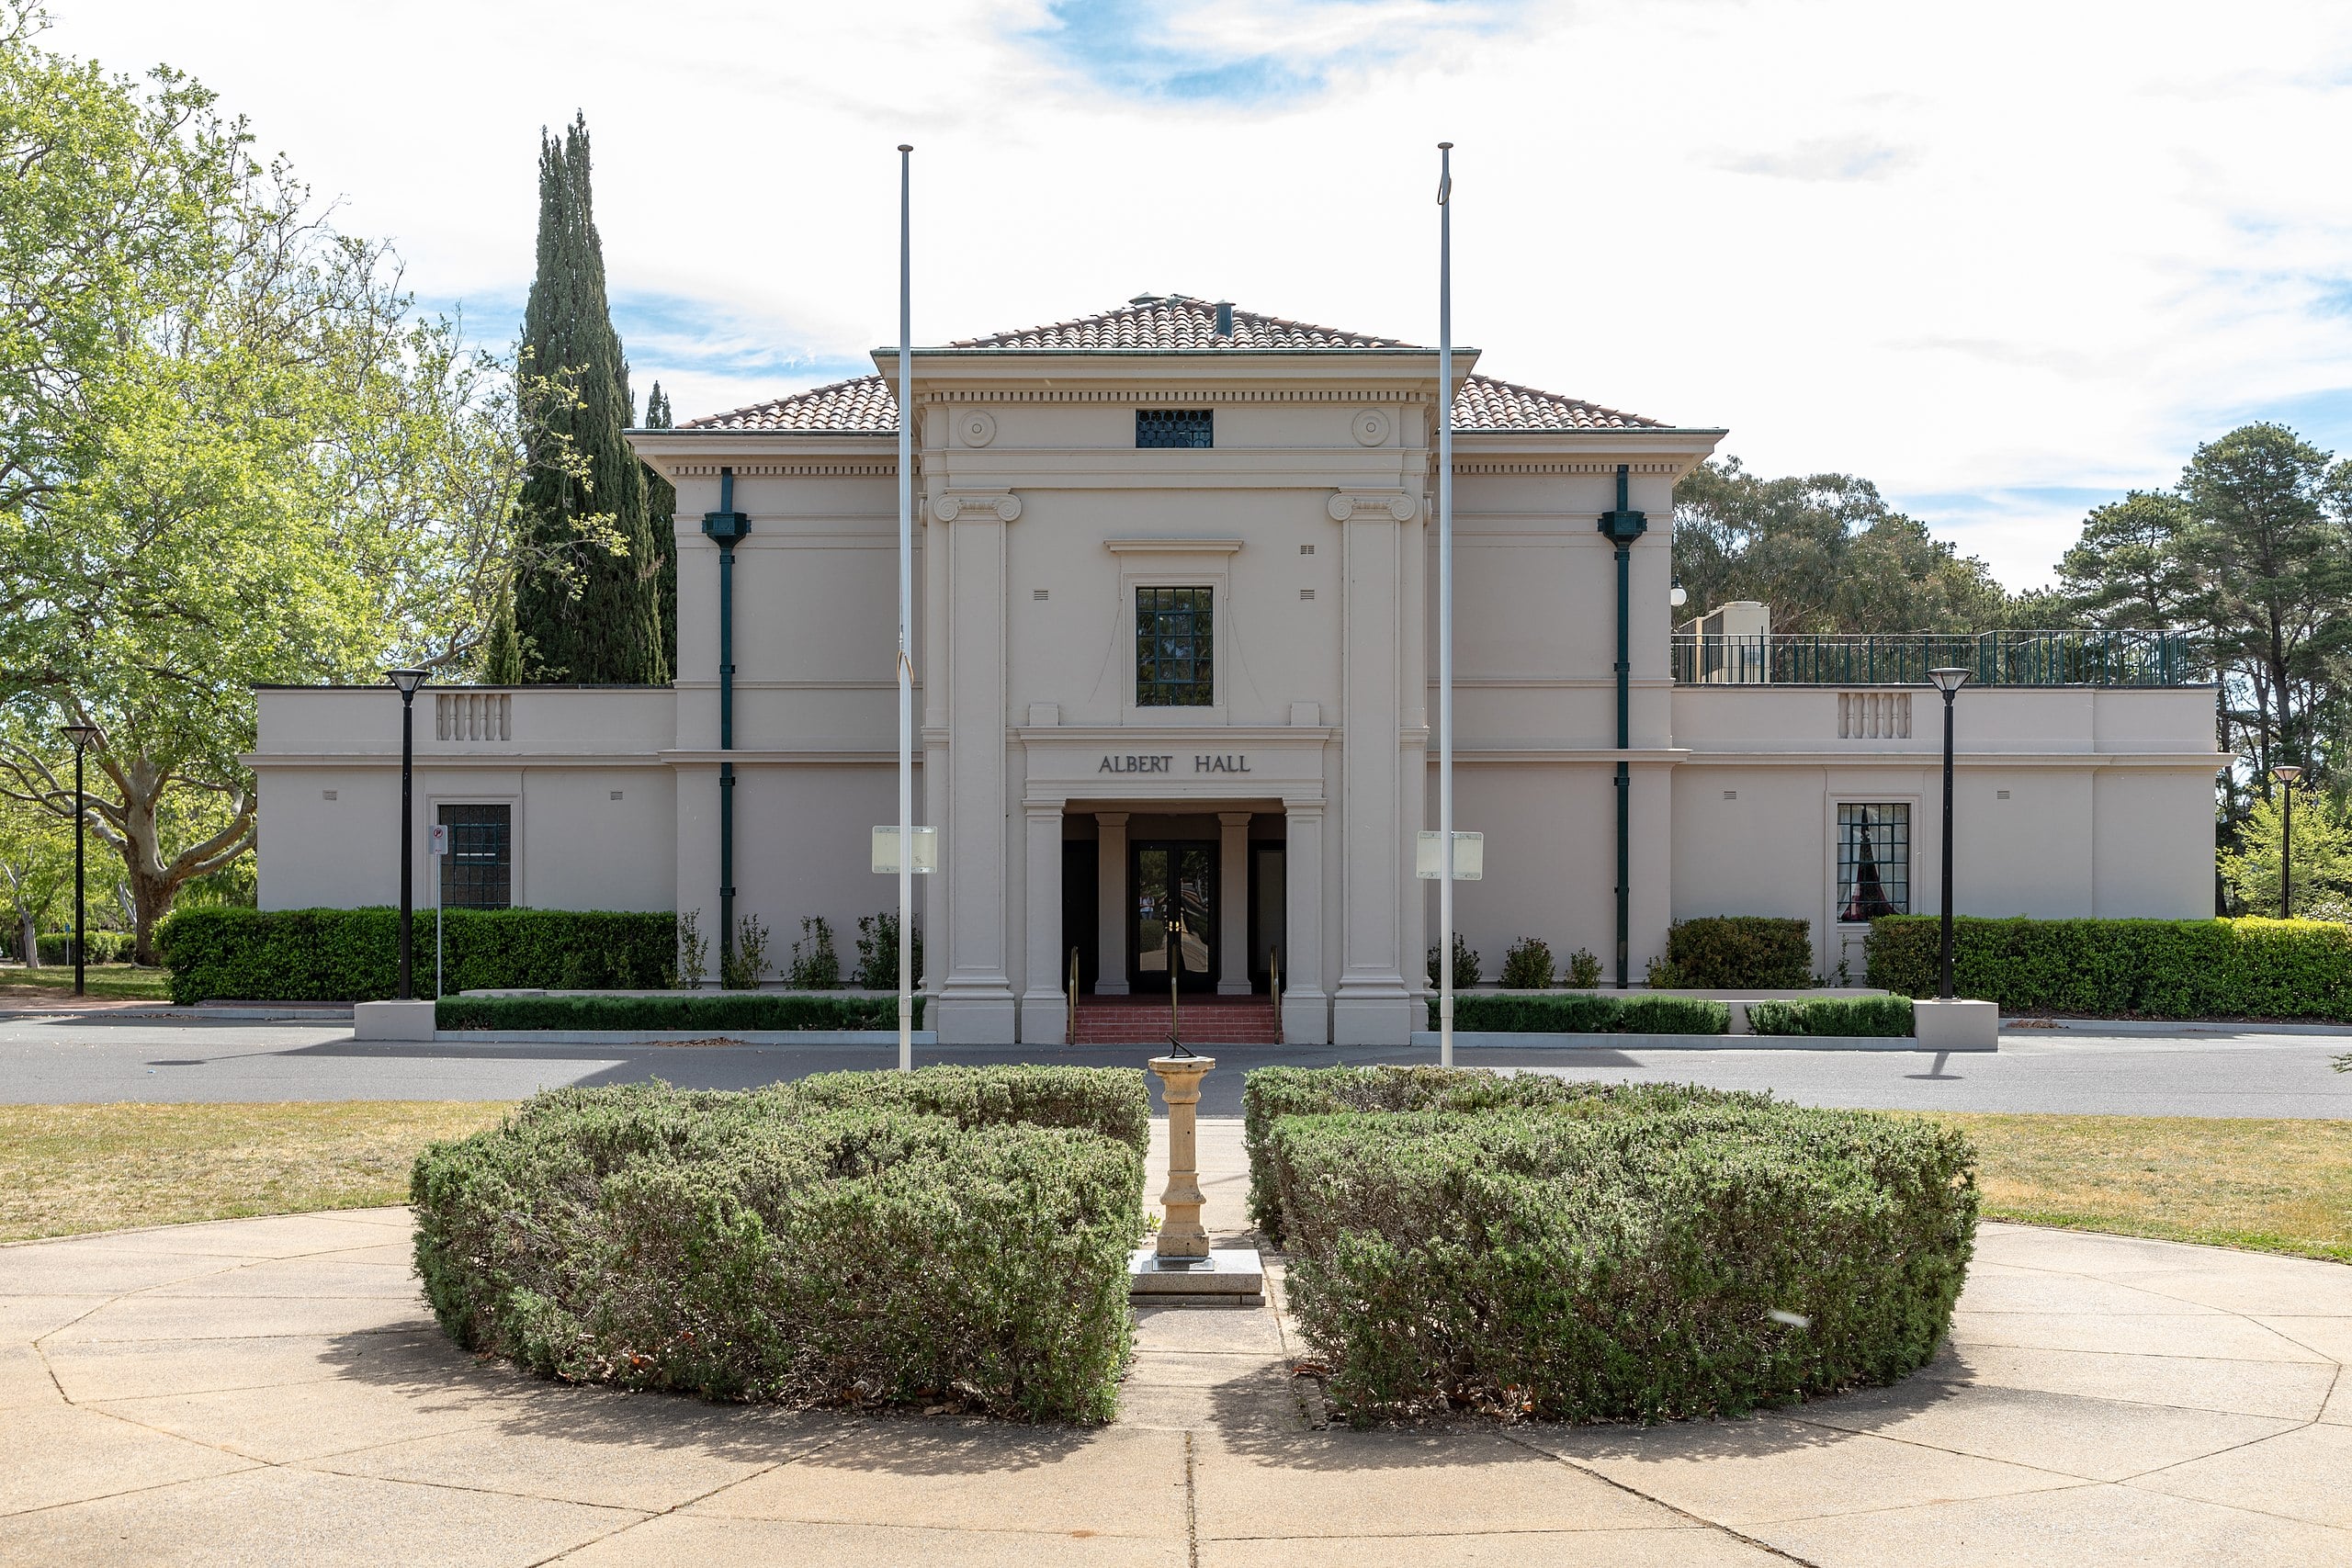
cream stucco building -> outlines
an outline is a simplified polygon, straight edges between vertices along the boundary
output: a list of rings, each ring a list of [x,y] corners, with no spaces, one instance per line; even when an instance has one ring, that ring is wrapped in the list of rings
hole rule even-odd
[[[1459,921],[1491,980],[1518,935],[1618,962],[1617,770],[1629,794],[1624,961],[1635,984],[1675,919],[1714,913],[1794,915],[1813,923],[1820,967],[1858,975],[1869,913],[1936,908],[1941,716],[1927,667],[1957,661],[1977,674],[1959,705],[1959,908],[1986,914],[2197,917],[2212,909],[2213,702],[2166,637],[2010,634],[1974,639],[1774,637],[1759,606],[1670,629],[1671,490],[1724,437],[1475,375],[1476,350],[1456,351],[1457,385],[1440,388],[1434,350],[1175,297],[1145,297],[1096,316],[914,352],[919,818],[938,827],[941,870],[921,881],[931,1013],[944,1041],[1059,1043],[1073,960],[1084,992],[1167,987],[1164,916],[1186,910],[1182,983],[1216,993],[1263,992],[1278,967],[1286,1039],[1395,1044],[1419,1024],[1435,886],[1415,877],[1416,832],[1434,825],[1435,421],[1455,422],[1457,826],[1487,834],[1485,879],[1459,886]],[[869,867],[869,828],[895,818],[896,400],[876,375],[633,438],[678,490],[680,676],[672,689],[435,689],[419,697],[417,819],[452,826],[451,902],[697,910],[710,933],[721,902],[720,768],[734,773],[733,903],[788,941],[809,914],[845,932],[896,895]],[[398,701],[387,689],[259,692],[260,896],[266,908],[386,903],[397,890]],[[735,549],[732,747],[721,749],[718,547],[705,533],[726,479],[744,533]],[[1615,527],[1628,545],[1629,660],[1621,743]]]

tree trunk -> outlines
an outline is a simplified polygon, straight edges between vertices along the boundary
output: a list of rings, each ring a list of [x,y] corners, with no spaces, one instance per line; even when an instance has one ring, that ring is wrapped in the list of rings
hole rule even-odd
[[[171,772],[143,754],[100,753],[104,770],[119,793],[120,803],[94,800],[97,834],[122,856],[134,918],[132,962],[152,966],[161,963],[154,939],[156,923],[170,911],[177,888],[190,879],[226,865],[254,842],[254,811],[251,798],[241,794],[231,797],[232,821],[222,831],[166,859],[162,841],[157,810],[171,779]]]

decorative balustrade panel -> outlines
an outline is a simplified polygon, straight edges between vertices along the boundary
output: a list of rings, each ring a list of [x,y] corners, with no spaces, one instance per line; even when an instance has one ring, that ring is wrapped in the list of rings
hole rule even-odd
[[[511,696],[505,694],[439,693],[435,694],[436,739],[443,741],[505,741],[511,739]]]

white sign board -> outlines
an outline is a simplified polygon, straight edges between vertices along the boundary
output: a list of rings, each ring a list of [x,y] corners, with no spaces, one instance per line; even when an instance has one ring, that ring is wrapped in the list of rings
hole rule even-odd
[[[1455,880],[1475,881],[1483,880],[1483,833],[1455,829],[1453,876]],[[1416,875],[1421,879],[1435,880],[1442,876],[1442,856],[1439,831],[1428,830],[1418,834]]]
[[[872,831],[872,871],[878,874],[895,874],[899,871],[899,827],[892,826],[876,826]],[[932,873],[937,869],[937,831],[934,827],[918,826],[910,829],[913,848],[911,872],[918,874]]]
[[[448,827],[445,824],[432,824],[429,829],[429,853],[433,856],[443,856],[448,852]]]

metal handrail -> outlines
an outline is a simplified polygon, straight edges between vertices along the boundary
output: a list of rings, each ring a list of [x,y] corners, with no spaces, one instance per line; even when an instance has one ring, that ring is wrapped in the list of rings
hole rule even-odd
[[[1070,954],[1067,997],[1067,1019],[1066,1043],[1072,1045],[1077,1044],[1080,977],[1080,951],[1073,945]]]
[[[1676,633],[1671,636],[1671,672],[1677,685],[1927,685],[1931,668],[1967,668],[1973,684],[1998,686],[2180,687],[2211,682],[2192,634],[2182,630],[1998,630],[1976,634],[1777,634],[1739,637]]]
[[[1279,1046],[1283,1043],[1279,962],[1279,946],[1272,946],[1269,948],[1270,969],[1270,996],[1273,1003],[1275,1044]]]

